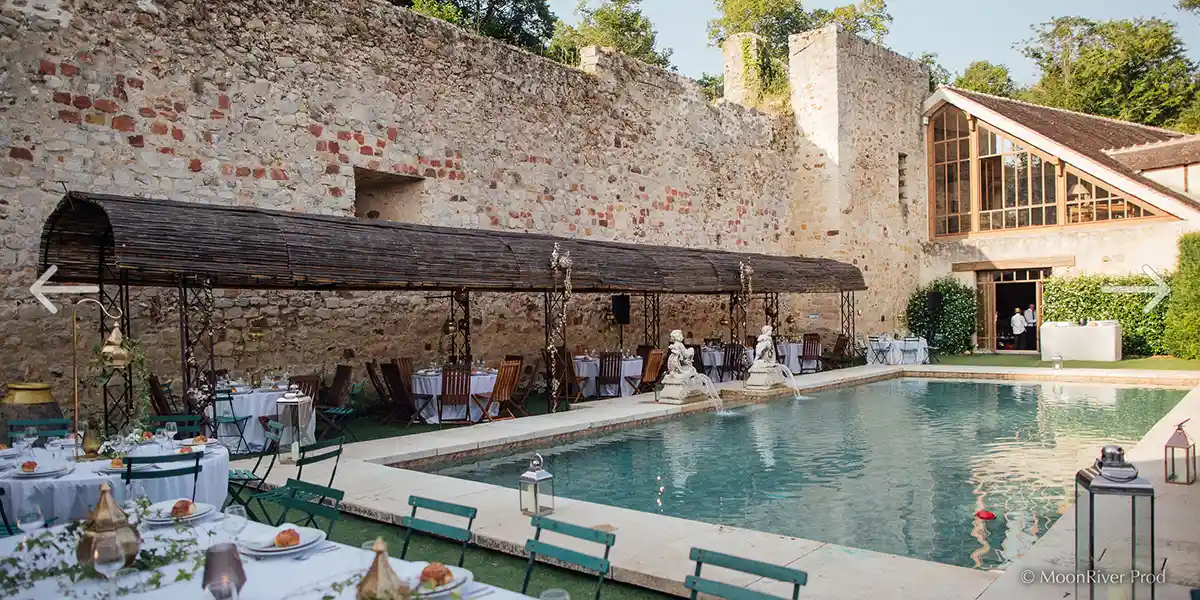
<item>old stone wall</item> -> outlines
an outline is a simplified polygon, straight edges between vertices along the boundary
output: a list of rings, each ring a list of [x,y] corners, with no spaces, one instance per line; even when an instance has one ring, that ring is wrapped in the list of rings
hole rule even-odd
[[[581,69],[569,68],[376,0],[229,0],[225,2],[62,0],[40,15],[12,5],[0,10],[0,278],[0,316],[5,354],[0,379],[57,381],[59,399],[65,399],[70,366],[69,310],[52,316],[31,300],[27,289],[36,277],[38,238],[44,220],[67,189],[353,216],[357,189],[388,174],[407,174],[420,189],[395,194],[398,213],[432,225],[529,231],[621,241],[781,253],[801,249],[823,256],[824,226],[809,225],[812,244],[794,244],[795,182],[788,182],[795,143],[790,124],[732,104],[710,105],[694,82],[607,51],[586,51]],[[448,301],[426,293],[218,292],[218,366],[330,372],[334,363],[412,355],[420,362],[435,359]],[[493,361],[506,353],[534,354],[543,344],[540,296],[483,294],[476,297],[474,348]],[[137,290],[133,324],[154,369],[169,378],[178,373],[178,343],[171,294]],[[719,330],[719,299],[667,298],[663,304],[663,326],[706,336]],[[614,348],[617,334],[602,320],[608,297],[576,297],[571,345]],[[635,298],[626,346],[640,342],[641,303]],[[94,308],[85,310],[94,337]]]

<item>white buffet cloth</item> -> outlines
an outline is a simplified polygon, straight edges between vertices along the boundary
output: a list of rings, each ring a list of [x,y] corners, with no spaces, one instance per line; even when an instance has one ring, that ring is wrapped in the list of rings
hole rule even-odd
[[[886,364],[890,365],[911,364],[926,364],[929,360],[927,343],[925,338],[917,338],[915,342],[906,342],[904,338],[896,339],[889,339],[885,338],[878,341],[870,341],[867,353],[867,364]],[[880,358],[877,354],[881,354],[886,359],[886,363],[881,363]],[[887,350],[876,352],[877,348]],[[909,351],[905,352],[906,347]]]
[[[421,410],[421,418],[427,423],[435,424],[440,422],[439,410],[442,387],[442,375],[440,370],[425,370],[414,373],[412,380],[415,408]],[[489,394],[493,391],[497,378],[497,372],[472,372],[470,395],[480,395]],[[462,420],[466,409],[461,405],[448,405],[445,410],[445,417],[449,419]],[[482,420],[482,411],[474,399],[469,399],[467,406],[470,411],[470,421],[475,422]],[[499,416],[499,405],[493,404],[489,410],[489,416]],[[479,405],[487,406],[487,399],[479,399]]]
[[[730,373],[726,375],[724,379],[721,378],[722,374],[720,369],[724,364],[724,352],[723,348],[717,347],[701,347],[701,357],[702,363],[705,367],[706,373],[714,382],[729,381],[735,378],[734,374]],[[753,350],[749,348],[744,348],[744,358],[747,368],[752,361]]]
[[[1051,322],[1043,323],[1039,330],[1041,353],[1041,360],[1049,362],[1057,355],[1063,360],[1118,361],[1122,359],[1122,330],[1119,321],[1094,321],[1084,326],[1066,322]]]
[[[321,550],[331,546],[337,548],[306,560],[296,560],[288,556],[255,560],[244,556],[240,559],[247,579],[238,597],[250,600],[320,600],[326,593],[338,600],[354,600],[357,588],[351,584],[337,596],[331,591],[330,584],[347,579],[356,574],[366,574],[375,554],[359,548],[327,541],[319,544]],[[220,528],[221,515],[201,518],[196,525],[177,531],[172,527],[142,528],[143,550],[166,547],[165,539],[196,539],[199,553],[212,544],[227,541],[230,535]],[[150,591],[118,596],[123,600],[212,600],[201,587],[203,565],[192,580],[172,583],[180,568],[191,568],[190,564],[179,563],[157,569],[164,575],[162,587]],[[18,591],[10,600],[41,600],[61,597],[60,584],[74,588],[80,597],[104,598],[108,583],[101,580],[85,579],[77,583],[48,579],[37,582],[32,588]],[[469,599],[481,596],[491,600],[532,600],[529,596],[473,580],[460,596]],[[265,539],[273,536],[277,528],[251,521],[238,537],[242,541]],[[422,564],[393,558],[389,561],[397,574],[405,578],[419,574]],[[24,535],[19,534],[0,540],[0,556],[13,556]],[[32,557],[27,565],[31,568],[47,567],[67,560],[74,564],[72,547],[70,556],[56,556],[44,564]],[[118,585],[126,588],[149,577],[149,573],[141,572],[118,579]],[[57,526],[47,531],[60,535],[64,526]],[[389,548],[389,553],[399,553],[399,546]],[[421,558],[410,551],[409,558]]]
[[[583,392],[585,397],[592,397],[597,396],[597,385],[596,380],[600,372],[600,360],[576,355],[573,360],[576,374],[583,384]],[[619,386],[620,396],[632,396],[636,389],[625,378],[632,377],[639,382],[643,373],[643,359],[639,357],[623,358],[621,362],[621,380]],[[618,387],[608,383],[603,391],[605,396],[614,396]]]
[[[10,521],[23,512],[31,502],[36,502],[46,518],[56,517],[59,522],[86,518],[98,500],[100,483],[108,482],[116,499],[123,502],[125,495],[125,485],[119,473],[100,471],[111,464],[109,459],[103,459],[74,463],[70,448],[62,448],[59,460],[75,467],[73,471],[61,477],[15,478],[11,476],[28,457],[27,453],[12,459],[3,459],[15,466],[0,472],[0,488],[5,490],[4,505]],[[195,499],[219,507],[225,502],[228,485],[229,455],[227,450],[211,442],[206,446],[201,463],[202,469],[196,482]],[[190,474],[166,478],[134,480],[143,486],[151,502],[157,502],[192,497],[194,479]],[[156,443],[141,445],[130,454],[136,456],[159,454],[164,452]],[[48,465],[53,461],[49,449],[33,449],[37,462]],[[191,466],[190,460],[167,464],[160,468],[171,470]]]
[[[284,396],[287,388],[277,389],[261,388],[252,390],[233,392],[233,412],[239,417],[250,417],[245,424],[245,438],[252,451],[261,451],[266,444],[265,432],[259,417],[267,417],[279,421],[279,408],[276,401]],[[220,433],[223,440],[231,443],[237,434],[236,427],[231,424],[221,425]],[[222,401],[215,403],[219,416],[231,416],[230,403]],[[310,420],[310,427],[315,427],[315,423]]]

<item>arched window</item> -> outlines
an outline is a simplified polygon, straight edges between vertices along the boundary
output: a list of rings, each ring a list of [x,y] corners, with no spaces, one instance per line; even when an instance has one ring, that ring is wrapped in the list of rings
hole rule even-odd
[[[965,113],[955,107],[947,107],[931,119],[933,154],[931,180],[931,188],[934,204],[934,226],[936,235],[951,235],[970,232],[971,227],[970,174],[970,135],[969,126]]]

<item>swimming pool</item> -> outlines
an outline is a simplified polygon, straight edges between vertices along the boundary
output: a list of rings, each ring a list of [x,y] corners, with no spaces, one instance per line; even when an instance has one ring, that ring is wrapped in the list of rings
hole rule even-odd
[[[955,381],[903,378],[817,393],[811,399],[779,401],[735,409],[727,414],[695,413],[674,420],[565,443],[542,450],[559,496],[712,523],[753,529],[969,567],[1000,569],[1034,543],[1072,502],[1071,477],[1109,442],[1131,447],[1187,393],[1183,390],[1076,384]],[[532,453],[524,451],[442,468],[439,474],[514,488]],[[978,509],[993,511],[997,519],[986,522],[973,517]]]

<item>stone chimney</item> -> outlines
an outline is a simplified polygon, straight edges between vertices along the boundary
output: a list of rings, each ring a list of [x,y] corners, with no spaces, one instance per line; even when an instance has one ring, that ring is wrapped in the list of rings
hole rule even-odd
[[[747,32],[735,34],[726,39],[722,46],[723,54],[724,100],[744,106],[754,106],[760,98],[762,91],[762,79],[760,73],[760,62],[765,56],[766,51],[765,40],[759,35]]]

